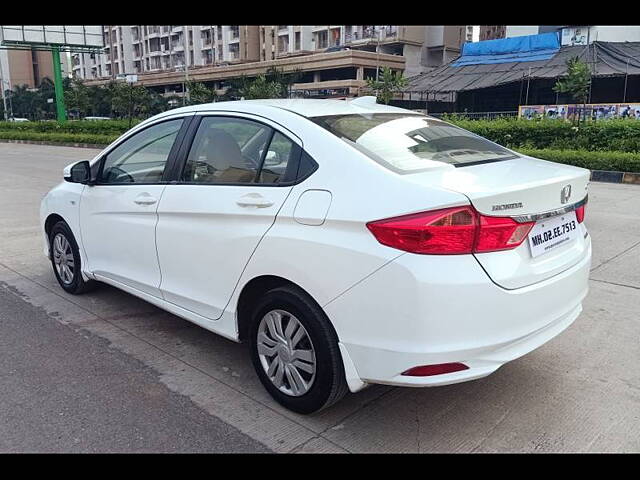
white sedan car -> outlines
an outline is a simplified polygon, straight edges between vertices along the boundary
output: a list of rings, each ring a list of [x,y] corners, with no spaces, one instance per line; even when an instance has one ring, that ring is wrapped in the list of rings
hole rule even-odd
[[[583,223],[590,171],[523,156],[446,122],[403,109],[379,105],[370,96],[352,100],[261,100],[206,104],[172,110],[149,119],[127,132],[93,159],[66,167],[63,181],[46,195],[40,208],[46,251],[62,289],[73,294],[84,292],[98,281],[110,284],[229,339],[248,342],[257,375],[270,394],[285,407],[300,413],[312,413],[371,383],[419,387],[451,384],[483,377],[550,340],[576,320],[587,291],[592,242]]]

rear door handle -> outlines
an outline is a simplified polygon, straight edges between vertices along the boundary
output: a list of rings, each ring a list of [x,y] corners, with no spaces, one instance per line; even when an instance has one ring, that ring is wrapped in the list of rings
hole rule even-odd
[[[266,199],[261,195],[257,193],[249,193],[239,198],[235,203],[241,207],[247,207],[266,208],[271,206],[275,203]]]
[[[134,203],[138,204],[139,205],[152,205],[156,203],[157,203],[157,199],[149,194],[147,193],[143,193],[139,195],[134,199]]]

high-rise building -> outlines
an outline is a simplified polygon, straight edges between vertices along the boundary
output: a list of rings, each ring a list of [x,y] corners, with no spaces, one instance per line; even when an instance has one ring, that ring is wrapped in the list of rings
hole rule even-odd
[[[256,61],[260,59],[258,47],[258,26],[224,26],[104,26],[104,53],[82,53],[73,55],[73,75],[84,79],[113,78],[123,74],[136,74],[218,64]]]
[[[80,78],[102,82],[126,74],[137,74],[143,84],[164,89],[165,93],[180,93],[185,89],[177,86],[185,82],[187,70],[189,78],[210,83],[218,89],[223,87],[226,80],[243,75],[253,75],[274,67],[288,71],[299,70],[304,74],[294,89],[308,94],[357,95],[360,88],[366,86],[366,78],[376,76],[377,67],[387,66],[403,70],[407,77],[427,71],[453,59],[460,53],[462,43],[472,40],[473,26],[442,26],[308,25],[234,26],[214,25],[207,26],[104,26],[105,51],[100,54],[85,53],[74,55],[73,74]]]
[[[10,90],[17,86],[21,86],[25,85],[29,88],[37,88],[42,82],[44,78],[48,78],[53,81],[53,68],[52,55],[50,51],[27,49],[0,49],[0,77],[2,77],[1,83],[5,90]],[[67,75],[69,71],[68,56],[61,53],[61,66],[63,75]]]

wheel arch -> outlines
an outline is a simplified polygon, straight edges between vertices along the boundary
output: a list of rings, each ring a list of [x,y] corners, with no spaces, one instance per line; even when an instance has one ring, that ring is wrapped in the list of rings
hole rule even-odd
[[[320,305],[308,291],[296,283],[286,278],[275,275],[261,275],[253,278],[244,285],[238,298],[236,311],[237,317],[238,340],[244,342],[247,338],[248,329],[250,324],[252,307],[259,298],[268,291],[283,286],[291,286],[307,296],[324,312]],[[338,335],[333,324],[329,319],[329,323],[338,339]]]
[[[45,233],[49,236],[52,229],[54,225],[60,221],[63,221],[68,224],[64,218],[60,215],[56,213],[52,213],[47,216],[47,217],[44,224]]]

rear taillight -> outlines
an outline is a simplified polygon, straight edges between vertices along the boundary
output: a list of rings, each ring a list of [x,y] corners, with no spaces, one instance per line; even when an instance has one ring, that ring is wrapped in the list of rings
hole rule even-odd
[[[425,212],[376,221],[367,223],[367,227],[380,243],[397,249],[420,254],[463,254],[488,252],[515,248],[523,242],[535,222],[519,223],[508,217],[491,217],[482,215],[469,205]]]
[[[478,214],[480,226],[478,235],[474,251],[479,253],[511,249],[520,245],[525,239],[535,223],[535,222],[520,223],[508,217],[491,217]]]
[[[586,204],[583,204],[575,210],[576,218],[578,222],[578,223],[582,223],[584,219],[585,214],[585,210]]]

